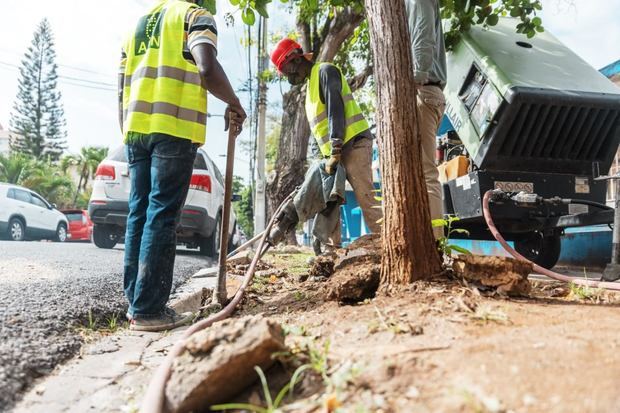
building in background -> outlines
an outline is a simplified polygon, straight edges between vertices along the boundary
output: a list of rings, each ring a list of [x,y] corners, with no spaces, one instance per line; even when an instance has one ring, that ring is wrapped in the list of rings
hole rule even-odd
[[[600,72],[610,79],[613,83],[620,87],[620,60],[619,60],[601,69],[600,68]],[[620,149],[616,154],[616,156],[612,165],[609,172],[610,175],[615,175],[620,173]],[[607,204],[614,207],[616,198],[615,187],[614,185],[610,183],[607,194]]]
[[[9,131],[4,129],[2,125],[0,123],[0,154],[8,154],[10,150],[9,139]]]

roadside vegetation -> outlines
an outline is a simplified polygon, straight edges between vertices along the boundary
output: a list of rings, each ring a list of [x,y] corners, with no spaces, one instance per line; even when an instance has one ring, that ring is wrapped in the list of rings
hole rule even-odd
[[[98,165],[107,155],[108,148],[86,147],[81,149],[79,155],[66,155],[58,161],[53,161],[49,158],[38,159],[33,156],[13,151],[8,155],[0,155],[0,182],[20,185],[30,189],[40,194],[50,202],[55,204],[60,208],[67,208],[72,207],[86,209],[90,196],[89,181],[93,179]]]

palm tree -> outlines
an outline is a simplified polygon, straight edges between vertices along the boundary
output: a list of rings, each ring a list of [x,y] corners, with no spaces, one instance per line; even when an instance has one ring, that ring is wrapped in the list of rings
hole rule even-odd
[[[89,180],[94,176],[98,166],[108,154],[108,148],[94,147],[83,147],[78,155],[70,155],[66,156],[61,160],[60,165],[61,170],[65,173],[67,172],[69,168],[74,167],[79,171],[79,180],[74,197],[73,204],[76,205],[80,192],[86,190]]]
[[[24,175],[27,171],[32,162],[32,159],[22,154],[13,153],[8,155],[4,155],[0,154],[0,181],[13,184],[19,184]]]
[[[68,206],[70,197],[74,184],[71,179],[64,174],[56,165],[49,161],[33,161],[21,180],[21,184],[26,187],[38,193],[52,203],[58,204],[61,206]]]

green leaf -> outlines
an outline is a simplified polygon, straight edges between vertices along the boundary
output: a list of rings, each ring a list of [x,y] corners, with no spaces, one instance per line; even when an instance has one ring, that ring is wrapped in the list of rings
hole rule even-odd
[[[515,7],[510,10],[510,16],[513,17],[519,17],[522,13],[522,9],[519,7]]]
[[[445,219],[434,219],[431,221],[433,229],[434,228],[441,227],[445,227],[449,224],[448,223]]]
[[[248,7],[243,10],[242,15],[242,20],[245,24],[251,26],[255,24],[256,18],[254,11],[250,8]]]
[[[490,26],[494,26],[498,24],[499,20],[499,16],[496,14],[490,14],[486,19],[486,23]]]
[[[256,11],[263,17],[265,18],[269,18],[269,15],[266,8],[267,4],[268,3],[264,3],[260,2],[262,3],[257,3],[255,7]]]
[[[241,403],[232,403],[228,404],[224,404],[211,406],[210,409],[214,411],[239,410],[245,410],[256,413],[269,413],[267,409],[249,404]]]
[[[455,233],[459,233],[464,234],[468,236],[470,235],[470,232],[468,230],[460,228],[455,228],[457,229],[452,229],[451,233],[452,232]]]
[[[216,15],[217,11],[216,2],[216,0],[205,0],[203,3],[204,8],[208,11],[213,15]]]
[[[260,367],[256,366],[254,368],[255,372],[256,371],[259,376],[264,395],[265,399],[267,403],[268,409],[273,409],[273,402],[271,396],[270,390],[268,385],[266,377],[263,371]]]
[[[468,250],[464,248],[457,245],[451,244],[450,243],[449,248],[452,250],[458,252],[462,254],[468,255],[472,255],[472,253]]]
[[[532,24],[534,24],[536,26],[540,26],[542,23],[542,19],[539,17],[534,17],[532,20]]]
[[[238,6],[240,4],[240,0],[229,0],[230,4],[234,6]]]

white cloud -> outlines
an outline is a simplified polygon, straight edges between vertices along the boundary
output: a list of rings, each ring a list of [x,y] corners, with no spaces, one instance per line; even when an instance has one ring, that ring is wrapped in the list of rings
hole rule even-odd
[[[545,28],[553,34],[585,60],[598,70],[608,64],[620,59],[620,11],[620,0],[543,0],[543,8],[542,17]]]

